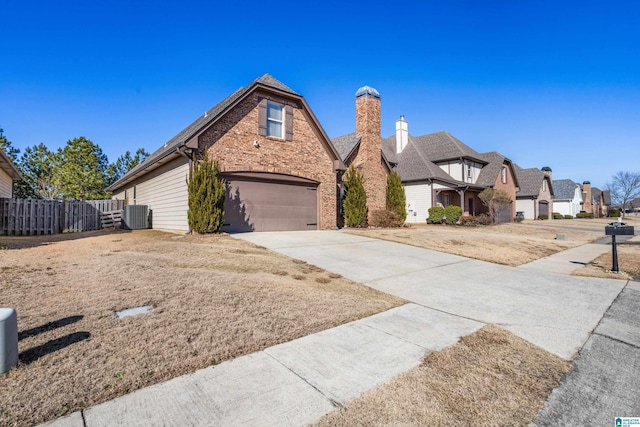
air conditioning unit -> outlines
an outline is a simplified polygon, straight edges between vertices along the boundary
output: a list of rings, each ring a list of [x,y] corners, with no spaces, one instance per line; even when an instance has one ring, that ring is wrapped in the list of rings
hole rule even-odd
[[[122,217],[121,228],[131,230],[148,229],[149,227],[149,209],[147,205],[125,205],[122,213]]]

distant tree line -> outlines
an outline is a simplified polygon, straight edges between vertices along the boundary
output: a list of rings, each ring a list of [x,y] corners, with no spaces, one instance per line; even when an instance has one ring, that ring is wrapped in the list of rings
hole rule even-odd
[[[14,185],[14,198],[25,198],[80,200],[102,199],[111,196],[105,189],[123,176],[126,172],[144,160],[150,154],[140,147],[133,155],[128,150],[113,163],[109,163],[108,159],[99,146],[83,136],[78,137],[68,141],[64,147],[54,151],[49,150],[46,145],[42,143],[26,148],[22,154],[12,144],[0,129],[0,147],[14,163],[23,177],[23,181],[17,181]]]

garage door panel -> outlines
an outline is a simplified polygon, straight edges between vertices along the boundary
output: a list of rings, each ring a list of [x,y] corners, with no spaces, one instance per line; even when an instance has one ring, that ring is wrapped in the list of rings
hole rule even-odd
[[[233,232],[260,231],[307,230],[318,228],[317,187],[313,187],[308,184],[301,185],[289,182],[277,182],[242,180],[227,177],[227,197],[225,201],[225,219],[223,231]]]

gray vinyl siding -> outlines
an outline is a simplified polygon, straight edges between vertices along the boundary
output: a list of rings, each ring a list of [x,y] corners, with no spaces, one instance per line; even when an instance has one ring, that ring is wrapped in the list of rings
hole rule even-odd
[[[422,182],[424,183],[411,183],[405,184],[405,195],[407,206],[407,214],[406,223],[426,223],[426,219],[428,218],[428,210],[431,206],[432,196],[430,183]]]
[[[4,170],[0,169],[0,198],[12,198],[12,185],[13,181],[10,175],[7,174]]]
[[[189,160],[180,157],[152,171],[123,188],[117,189],[113,196],[124,199],[124,192],[126,188],[128,204],[148,205],[152,216],[152,228],[155,229],[187,232],[189,230],[187,217],[188,203],[188,194],[186,181],[189,173]]]

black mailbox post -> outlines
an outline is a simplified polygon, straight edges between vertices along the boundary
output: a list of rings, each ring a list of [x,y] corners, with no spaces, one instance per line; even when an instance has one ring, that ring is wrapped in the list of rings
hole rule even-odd
[[[616,235],[634,235],[634,226],[628,226],[624,223],[620,222],[613,222],[606,226],[605,227],[605,234],[612,236],[612,262],[613,260],[612,271],[618,273],[619,271],[617,254]]]

